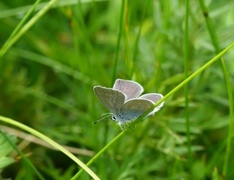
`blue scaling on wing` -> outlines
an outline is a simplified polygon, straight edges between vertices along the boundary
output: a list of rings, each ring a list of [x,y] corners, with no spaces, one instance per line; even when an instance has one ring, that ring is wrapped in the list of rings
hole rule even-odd
[[[132,99],[123,104],[123,105],[120,109],[116,115],[116,119],[121,122],[125,122],[133,120],[137,118],[142,115],[145,111],[152,107],[153,103],[151,101],[142,99]]]

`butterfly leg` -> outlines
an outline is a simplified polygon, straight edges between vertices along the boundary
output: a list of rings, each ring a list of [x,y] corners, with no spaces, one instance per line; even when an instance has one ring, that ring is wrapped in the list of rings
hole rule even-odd
[[[130,123],[128,122],[118,122],[118,126],[119,125],[121,130],[123,131],[124,130],[128,127]]]
[[[123,131],[125,128],[124,123],[120,122],[118,122],[118,126],[119,125],[121,130]]]

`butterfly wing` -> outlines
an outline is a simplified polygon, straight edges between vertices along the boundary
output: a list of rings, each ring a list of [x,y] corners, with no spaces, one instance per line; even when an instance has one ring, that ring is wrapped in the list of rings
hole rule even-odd
[[[142,99],[149,100],[154,103],[154,104],[162,98],[163,98],[163,95],[162,94],[152,93],[147,93],[149,94],[145,94],[139,97],[139,99]],[[149,115],[154,115],[154,113],[158,111],[164,104],[164,102],[163,102],[157,106]]]
[[[95,86],[94,88],[94,92],[102,104],[110,111],[115,114],[120,108],[124,103],[125,99],[125,95],[121,92],[117,90],[114,90],[110,88],[107,88],[99,86]]]
[[[116,118],[121,122],[125,122],[136,119],[137,118],[141,115],[152,106],[153,106],[153,103],[151,101],[143,99],[132,99],[123,104],[123,105],[119,110]]]
[[[137,98],[143,91],[144,90],[142,86],[136,82],[128,80],[117,79],[114,84],[113,89],[118,90],[122,92],[126,95],[126,100],[134,98]]]

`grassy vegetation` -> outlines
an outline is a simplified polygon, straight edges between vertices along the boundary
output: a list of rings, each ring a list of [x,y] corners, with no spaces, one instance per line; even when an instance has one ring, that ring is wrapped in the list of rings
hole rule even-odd
[[[89,179],[93,178],[108,179],[230,179],[234,178],[233,111],[234,67],[233,1],[174,1],[170,0],[158,1],[149,0],[143,1],[111,0],[113,1],[57,0],[45,1],[17,0],[17,1],[0,1],[0,44],[0,153],[0,178],[25,179]],[[98,85],[111,87],[116,78],[131,79],[140,83],[146,92],[158,92],[165,96],[165,106],[152,117],[136,120],[137,124],[122,132],[116,123],[109,120],[93,125],[94,121],[98,120],[102,114],[108,112],[93,94],[93,86]]]

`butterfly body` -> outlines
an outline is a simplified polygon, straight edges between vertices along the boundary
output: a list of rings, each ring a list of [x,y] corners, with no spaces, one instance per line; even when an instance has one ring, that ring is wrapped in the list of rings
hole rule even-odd
[[[123,126],[138,118],[140,116],[147,110],[152,107],[155,103],[156,102],[163,97],[161,94],[153,93],[146,94],[141,96],[139,96],[143,91],[144,90],[142,86],[136,82],[128,80],[117,79],[114,84],[113,88],[108,88],[100,86],[96,86],[94,87],[94,91],[96,95],[100,101],[112,114],[112,120],[116,121],[123,130]],[[163,103],[162,103],[158,106],[151,112],[147,115],[152,115],[157,111],[163,106]]]

